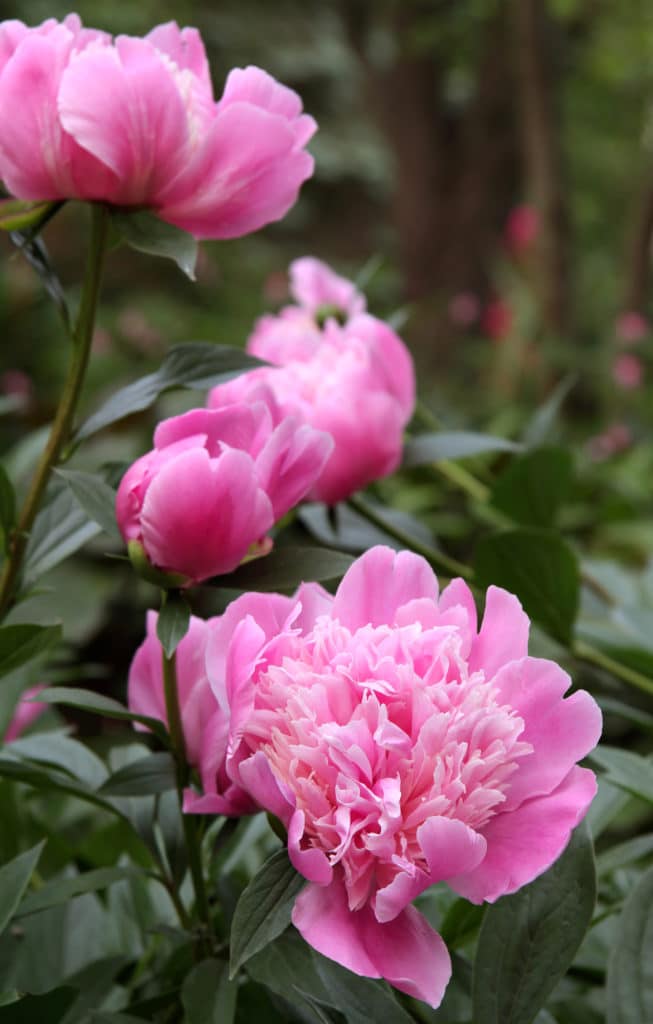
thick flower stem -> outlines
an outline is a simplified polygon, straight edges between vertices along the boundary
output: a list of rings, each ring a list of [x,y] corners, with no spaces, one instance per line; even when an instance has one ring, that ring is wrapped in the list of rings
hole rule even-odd
[[[355,495],[349,498],[347,503],[357,513],[383,532],[392,537],[407,548],[412,550],[426,559],[433,568],[454,577],[460,576],[469,582],[473,579],[474,574],[472,568],[418,541],[405,531],[378,514],[370,505],[359,497]]]
[[[89,360],[108,234],[109,214],[107,208],[100,204],[92,204],[91,209],[91,232],[87,265],[83,285],[80,307],[73,334],[73,347],[68,375],[46,447],[40,460],[11,538],[10,549],[0,581],[0,618],[4,617],[13,602],[16,583],[18,579],[30,533],[52,471],[69,439]]]
[[[178,696],[175,652],[169,658],[163,652],[163,676],[166,711],[172,751],[175,762],[176,782],[180,813],[195,896],[195,906],[196,914],[204,934],[198,944],[198,955],[200,959],[211,952],[207,947],[211,929],[210,918],[210,910],[201,862],[200,841],[197,828],[197,818],[183,812],[183,802],[184,790],[188,781],[188,764]]]

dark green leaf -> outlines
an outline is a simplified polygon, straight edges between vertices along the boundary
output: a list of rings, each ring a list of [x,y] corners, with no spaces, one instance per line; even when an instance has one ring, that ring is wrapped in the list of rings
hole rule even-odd
[[[84,783],[94,789],[102,785],[107,779],[108,771],[103,761],[87,746],[70,736],[63,730],[47,732],[38,732],[30,736],[22,737],[12,742],[11,754],[25,760],[52,765]]]
[[[568,450],[560,448],[541,448],[526,453],[513,460],[498,478],[492,490],[492,504],[516,522],[527,525],[548,527],[553,525],[560,507],[567,495],[570,487],[573,467],[572,457]]]
[[[653,804],[653,762],[639,755],[626,750],[601,744],[588,757],[604,769],[605,777],[608,782],[648,802]]]
[[[387,1024],[409,1024],[411,1017],[401,1006],[386,983],[359,976],[347,970],[333,961],[314,952],[313,957],[316,963],[318,975],[329,995],[329,1005],[335,1006],[347,1019],[351,1024],[367,1024],[371,1021],[378,1021]]]
[[[71,491],[84,512],[110,536],[118,540],[122,539],[116,522],[115,511],[116,492],[99,475],[70,470],[57,470],[57,475],[62,478]]]
[[[635,724],[642,729],[648,732],[653,732],[653,715],[650,713],[619,700],[601,695],[596,694],[596,699],[602,710],[607,713],[616,715],[625,719]]]
[[[70,316],[63,287],[51,264],[45,243],[28,228],[27,230],[14,230],[10,232],[10,238],[12,242],[19,250],[39,277],[47,293],[53,301],[66,327],[70,331]]]
[[[66,793],[76,797],[81,800],[103,808],[114,814],[124,815],[107,800],[100,796],[96,792],[63,771],[26,761],[21,761],[9,755],[0,757],[0,777],[14,780],[44,791],[52,791]]]
[[[144,796],[161,793],[175,788],[176,781],[174,760],[168,752],[156,752],[146,757],[128,764],[113,774],[102,786],[98,792],[105,796]]]
[[[190,342],[170,348],[159,370],[136,381],[117,392],[106,402],[104,406],[84,423],[76,435],[76,441],[84,439],[122,418],[149,408],[160,395],[171,389],[183,387],[204,391],[243,372],[262,365],[261,361],[236,348],[203,342]]]
[[[207,959],[196,965],[187,976],[182,987],[181,999],[185,1014],[185,1024],[232,1024],[235,1014],[238,984],[229,980],[227,962],[211,959]]]
[[[15,524],[15,494],[13,486],[4,467],[0,463],[0,528],[4,535],[3,540],[6,551],[9,535]]]
[[[114,699],[83,689],[63,687],[51,687],[39,694],[38,699],[43,702],[74,707],[111,718],[139,722],[147,727],[166,743],[167,741],[167,731],[162,721],[150,717],[133,713],[126,707]]]
[[[389,533],[384,532],[382,528],[371,523],[347,504],[342,503],[330,509],[320,502],[301,505],[297,510],[297,517],[312,537],[320,543],[343,551],[360,553],[377,544],[382,544],[401,550],[404,546]],[[432,546],[436,543],[433,534],[423,522],[406,512],[368,501],[366,503],[381,519],[386,521],[390,530],[394,527],[425,545]]]
[[[61,639],[61,625],[14,624],[0,628],[0,676],[6,675],[50,648]]]
[[[85,1019],[84,1024],[143,1024],[144,1018],[121,1012],[92,1011],[89,1016]]]
[[[591,922],[596,896],[595,871],[592,844],[585,826],[575,829],[566,851],[545,874],[514,894],[504,897],[486,911],[478,942],[474,968],[473,1015],[474,1024],[530,1024],[544,1004],[548,996],[570,965]]]
[[[576,375],[572,374],[567,376],[558,384],[544,404],[538,408],[523,433],[523,443],[528,447],[534,447],[543,443],[551,432],[565,399],[577,380]]]
[[[4,931],[14,914],[22,898],[45,845],[45,839],[31,849],[21,854],[0,868],[0,934]]]
[[[631,864],[653,853],[653,834],[648,834],[631,839],[613,846],[606,850],[597,857],[597,871],[599,876],[607,874],[614,870]]]
[[[542,530],[524,528],[500,533],[484,538],[477,547],[475,565],[479,585],[486,587],[493,584],[503,587],[519,597],[527,613],[555,638],[566,644],[570,641],[578,608],[580,584],[577,560],[572,550],[559,535]]]
[[[6,1007],[0,1009],[0,1024],[34,1024],[39,1021],[45,1024],[63,1024],[64,1017],[78,996],[77,991],[70,986],[60,987],[41,995],[28,995]]]
[[[133,868],[123,867],[108,867],[89,871],[72,878],[66,878],[50,881],[34,892],[29,894],[19,906],[14,916],[20,918],[49,908],[61,904],[66,904],[70,900],[82,894],[101,890],[115,883],[135,876],[136,872]]]
[[[609,784],[604,776],[599,776],[598,781],[598,790],[585,819],[595,842],[600,836],[624,810],[632,799],[628,793]]]
[[[290,924],[292,907],[305,882],[304,877],[298,874],[290,862],[285,849],[277,852],[269,858],[243,892],[236,907],[232,922],[231,937],[230,977],[234,976],[240,966],[283,932]]]
[[[620,918],[618,935],[608,964],[607,981],[607,1024],[641,1024],[653,1020],[653,959],[650,952],[653,947],[653,868],[649,868],[629,895]]]
[[[248,591],[252,590],[265,592],[292,591],[304,581],[324,582],[342,577],[354,561],[352,557],[343,553],[324,548],[314,547],[288,547],[275,548],[269,555],[250,561],[229,575],[214,578],[210,583],[221,588]]]
[[[163,648],[166,658],[170,659],[176,650],[179,644],[188,631],[191,614],[189,606],[185,598],[179,591],[168,591],[163,604],[157,618],[157,637]]]
[[[63,481],[56,481],[53,487],[48,489],[47,502],[38,514],[31,532],[25,555],[24,586],[30,586],[41,576],[80,548],[91,539],[99,534],[101,528],[94,522],[90,522],[88,516]]]
[[[443,940],[449,949],[454,949],[464,944],[477,933],[482,923],[485,910],[485,906],[477,906],[464,899],[458,899],[450,907],[445,916],[439,931]]]
[[[115,210],[112,214],[112,224],[127,244],[134,249],[147,254],[168,258],[174,261],[190,280],[195,281],[195,269],[199,248],[197,240],[190,234],[161,220],[152,213],[146,211],[128,212]]]
[[[489,453],[508,452],[520,452],[524,446],[507,439],[479,433],[462,431],[437,432],[420,435],[409,439],[404,448],[403,465],[407,467],[417,466],[444,460],[452,460]]]

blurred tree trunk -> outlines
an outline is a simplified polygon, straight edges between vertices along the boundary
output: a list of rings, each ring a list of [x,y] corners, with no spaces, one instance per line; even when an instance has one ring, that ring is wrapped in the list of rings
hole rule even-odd
[[[624,310],[647,314],[650,283],[651,253],[653,238],[653,183],[647,181],[645,186],[641,191],[632,229],[629,250],[626,265],[626,276],[623,300]]]
[[[566,333],[570,330],[571,307],[571,289],[569,255],[569,220],[564,184],[557,98],[558,75],[556,66],[553,27],[547,12],[545,0],[513,0],[514,50],[516,61],[524,173],[526,193],[540,214],[541,224],[534,259],[535,286],[539,294],[543,325],[555,333]]]

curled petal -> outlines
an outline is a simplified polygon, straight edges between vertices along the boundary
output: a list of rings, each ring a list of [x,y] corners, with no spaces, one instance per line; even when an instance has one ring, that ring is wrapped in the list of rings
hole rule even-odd
[[[337,590],[332,611],[333,617],[353,630],[369,624],[375,626],[394,623],[397,611],[403,605],[416,598],[425,597],[437,601],[438,585],[436,577],[425,559],[408,551],[397,552],[384,546],[376,546],[361,556],[347,572]]]
[[[511,661],[525,657],[528,652],[529,621],[517,597],[502,589],[491,585],[487,592],[485,610],[480,631],[473,645],[469,663],[470,671],[483,670],[487,678],[491,678],[502,666]]]

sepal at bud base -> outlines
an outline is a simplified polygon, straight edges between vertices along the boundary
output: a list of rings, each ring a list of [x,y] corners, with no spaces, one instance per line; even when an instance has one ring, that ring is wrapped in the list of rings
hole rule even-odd
[[[185,587],[191,583],[188,577],[178,573],[169,572],[156,568],[149,560],[142,544],[137,539],[131,539],[127,545],[128,555],[134,569],[139,576],[152,584],[165,590],[175,590]]]

